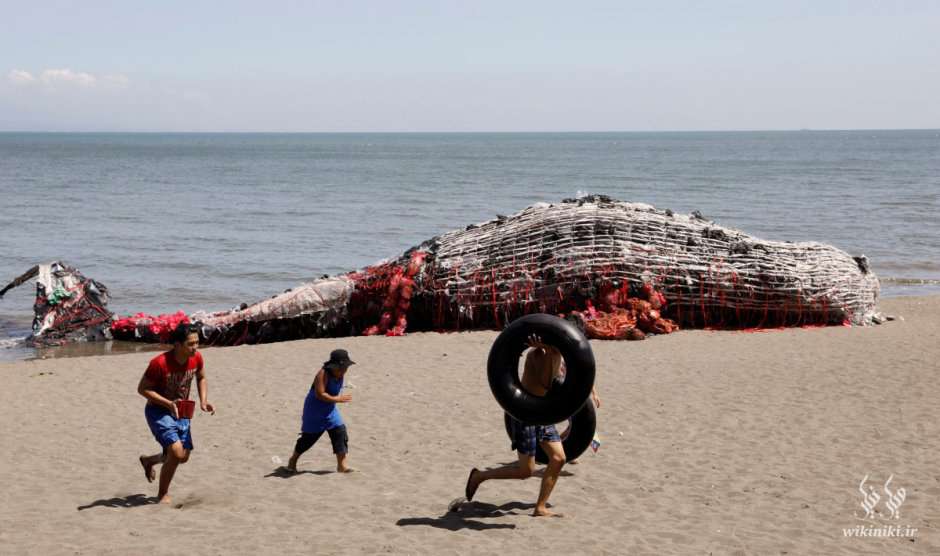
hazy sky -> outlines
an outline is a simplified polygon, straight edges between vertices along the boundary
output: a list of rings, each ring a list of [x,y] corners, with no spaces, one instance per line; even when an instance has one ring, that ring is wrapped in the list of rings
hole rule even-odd
[[[780,129],[940,128],[940,1],[793,0],[729,1],[443,1],[261,1],[61,2],[0,0],[0,130],[129,131],[602,131]]]

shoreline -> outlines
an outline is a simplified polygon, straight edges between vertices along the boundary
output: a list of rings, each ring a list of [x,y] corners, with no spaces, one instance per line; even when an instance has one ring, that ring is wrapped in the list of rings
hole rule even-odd
[[[120,355],[132,353],[149,352],[159,353],[168,349],[164,344],[153,344],[141,342],[129,342],[113,340],[105,342],[85,342],[45,348],[34,348],[26,346],[16,346],[0,348],[14,355],[9,359],[3,358],[4,353],[0,352],[0,365],[21,361],[56,359],[64,359],[82,357]],[[912,299],[940,297],[940,293],[923,295],[893,295],[878,297],[877,309],[887,315],[892,314],[882,307],[884,300],[905,299]],[[438,332],[429,332],[433,334]]]
[[[177,471],[170,508],[149,504],[157,489],[142,478],[137,455],[155,451],[135,386],[153,353],[10,362],[0,400],[7,449],[0,458],[0,476],[15,503],[0,507],[0,540],[10,553],[173,552],[166,540],[206,552],[255,553],[260,551],[348,553],[495,552],[511,547],[597,553],[779,552],[808,553],[924,553],[940,550],[931,520],[940,492],[936,477],[936,400],[940,395],[940,296],[883,299],[879,309],[900,318],[878,326],[770,330],[760,333],[689,330],[640,342],[591,341],[598,367],[600,451],[565,467],[549,503],[568,517],[547,521],[530,517],[538,488],[537,479],[483,485],[472,503],[448,514],[447,503],[461,495],[469,468],[494,466],[515,461],[486,378],[486,357],[497,332],[417,333],[404,336],[316,339],[203,350],[216,416],[197,415],[193,424],[195,448],[192,460]],[[316,367],[338,346],[348,350],[357,364],[347,376],[353,402],[339,409],[350,431],[350,464],[362,471],[349,477],[330,472],[336,462],[323,440],[300,459],[303,473],[284,479],[274,472],[288,457],[298,433],[303,400]],[[865,476],[882,497],[877,509],[886,513],[883,485],[892,476],[891,489],[905,488],[906,498],[893,525],[918,529],[912,538],[846,538],[843,531],[859,526],[860,484]],[[877,517],[863,525],[888,524]]]

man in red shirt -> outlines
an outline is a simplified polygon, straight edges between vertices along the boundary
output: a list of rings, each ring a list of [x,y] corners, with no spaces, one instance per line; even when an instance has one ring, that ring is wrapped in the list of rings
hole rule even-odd
[[[201,410],[214,413],[215,407],[207,401],[207,380],[201,355],[197,350],[200,337],[193,326],[181,323],[172,333],[173,349],[156,357],[151,361],[138,386],[138,392],[147,399],[145,414],[153,436],[163,448],[162,452],[149,456],[140,456],[140,462],[144,469],[148,483],[155,479],[154,465],[163,463],[160,474],[158,498],[161,504],[169,504],[168,489],[178,465],[187,461],[193,446],[190,428],[190,419],[179,415],[178,402],[188,400],[192,379],[196,378]]]

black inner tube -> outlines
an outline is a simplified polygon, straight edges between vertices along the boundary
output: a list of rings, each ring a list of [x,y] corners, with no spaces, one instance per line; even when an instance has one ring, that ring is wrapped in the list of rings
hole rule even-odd
[[[569,321],[547,314],[533,314],[519,318],[506,327],[496,339],[490,351],[487,366],[488,381],[493,394],[503,410],[522,422],[532,425],[546,425],[565,421],[581,409],[590,396],[595,378],[595,360],[589,342],[582,332]],[[523,388],[519,376],[519,360],[526,347],[528,337],[533,334],[538,335],[543,342],[558,349],[567,367],[564,383],[553,386],[549,396],[542,397],[531,394]]]
[[[596,431],[596,414],[593,402],[588,400],[580,410],[568,420],[569,424],[568,435],[562,440],[562,444],[567,462],[574,460],[584,453],[590,445]],[[537,444],[535,458],[538,463],[548,464],[548,457],[542,448],[541,444]],[[508,413],[504,415],[504,423],[508,435],[512,438],[512,433],[510,417]]]

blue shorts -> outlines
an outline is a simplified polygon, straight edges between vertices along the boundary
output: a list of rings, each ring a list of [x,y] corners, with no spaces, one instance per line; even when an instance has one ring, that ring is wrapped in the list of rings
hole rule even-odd
[[[155,439],[163,448],[165,454],[168,448],[177,441],[181,442],[183,448],[187,450],[193,450],[193,445],[190,427],[192,421],[186,418],[175,419],[169,411],[163,408],[148,404],[145,407],[145,414],[148,424]]]
[[[536,449],[539,443],[544,441],[549,442],[561,442],[560,437],[554,425],[539,426],[533,425],[527,425],[520,421],[510,416],[511,421],[512,443],[512,449],[517,451],[525,455],[534,457],[536,454]]]

